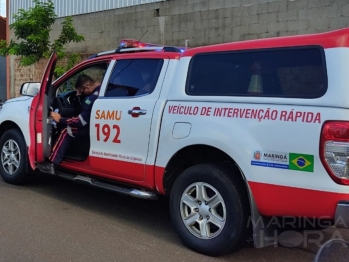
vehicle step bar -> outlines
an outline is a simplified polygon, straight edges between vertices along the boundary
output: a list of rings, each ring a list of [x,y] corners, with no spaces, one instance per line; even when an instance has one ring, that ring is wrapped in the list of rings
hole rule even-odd
[[[63,172],[65,171],[58,170],[57,172],[57,176],[70,180],[74,180],[73,181],[85,183],[95,187],[115,192],[120,194],[127,195],[132,197],[150,200],[157,200],[158,198],[157,194],[153,192],[136,189],[129,188],[123,187],[109,183],[100,181],[96,179],[81,175],[76,175]]]

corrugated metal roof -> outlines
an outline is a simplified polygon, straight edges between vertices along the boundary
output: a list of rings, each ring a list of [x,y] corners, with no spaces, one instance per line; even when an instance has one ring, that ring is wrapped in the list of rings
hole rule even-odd
[[[120,8],[138,5],[143,4],[167,1],[165,0],[51,0],[54,4],[56,14],[60,17],[89,13],[107,10]],[[10,25],[13,21],[12,14],[17,13],[19,9],[24,9],[26,10],[34,6],[33,0],[9,0],[10,21],[9,19]],[[47,2],[47,0],[41,0],[41,2]]]

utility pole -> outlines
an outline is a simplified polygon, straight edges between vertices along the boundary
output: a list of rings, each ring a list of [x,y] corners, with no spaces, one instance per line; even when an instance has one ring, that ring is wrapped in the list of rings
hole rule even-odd
[[[10,58],[8,55],[6,58],[6,90],[7,95],[6,96],[8,100],[11,96],[10,79],[10,68],[9,70],[10,64]],[[9,0],[6,0],[6,38],[8,44],[10,41],[9,23]]]

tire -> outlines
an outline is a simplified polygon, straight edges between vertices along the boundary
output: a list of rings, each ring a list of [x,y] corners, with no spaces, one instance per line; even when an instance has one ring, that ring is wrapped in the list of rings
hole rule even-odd
[[[176,180],[170,194],[170,213],[172,222],[177,233],[185,245],[198,252],[211,256],[219,256],[239,249],[246,242],[248,231],[247,224],[250,211],[245,185],[237,173],[226,167],[213,164],[201,164],[186,169]]]
[[[11,129],[6,131],[0,139],[0,174],[4,181],[11,184],[21,184],[27,181],[27,174],[26,170],[27,162],[27,147],[23,136],[18,129]]]

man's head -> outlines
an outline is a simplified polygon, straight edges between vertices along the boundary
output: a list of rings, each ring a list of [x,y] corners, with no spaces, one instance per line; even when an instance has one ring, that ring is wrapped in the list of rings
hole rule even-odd
[[[150,72],[146,70],[141,70],[142,80],[145,81],[149,81]]]
[[[81,74],[83,75],[79,75],[77,79],[75,85],[76,90],[77,88],[77,93],[81,95],[85,95],[86,96],[92,94],[96,88],[99,84],[89,76],[85,74]]]
[[[144,67],[142,67],[141,71],[142,81],[143,81],[141,89],[142,90],[145,92],[149,93],[153,90],[151,90],[153,77],[152,75],[153,73],[151,69]]]

